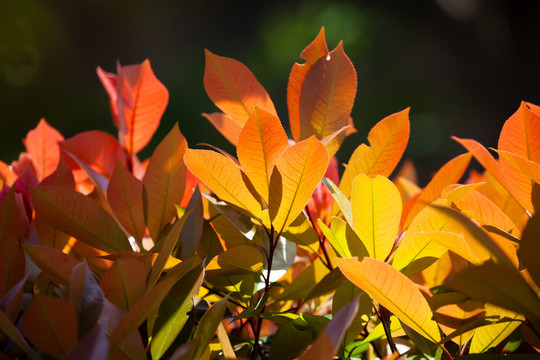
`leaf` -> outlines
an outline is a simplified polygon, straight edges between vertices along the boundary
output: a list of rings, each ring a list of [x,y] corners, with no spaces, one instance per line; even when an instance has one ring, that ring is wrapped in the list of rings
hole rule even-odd
[[[540,163],[540,116],[528,108],[526,104],[522,102],[519,109],[505,122],[501,131],[498,144],[498,150],[506,151],[522,157],[527,160]],[[533,209],[530,197],[532,186],[531,180],[527,176],[517,169],[503,157],[500,162],[504,177],[521,205],[531,213]]]
[[[285,275],[288,270],[294,263],[297,252],[297,246],[293,243],[280,236],[277,241],[277,244],[275,248],[272,264],[272,268],[270,272],[269,281],[270,283],[275,282]],[[269,241],[265,236],[263,239],[264,246],[267,252],[269,251]],[[268,265],[265,258],[264,261],[264,274],[268,274]],[[264,282],[259,284],[257,291],[264,288]]]
[[[248,245],[241,245],[230,249],[220,254],[209,262],[209,263],[206,267],[206,277],[221,276],[240,275],[252,273],[259,273],[263,267],[263,256],[254,246]]]
[[[341,272],[338,268],[334,268],[333,270],[328,273],[325,277],[321,279],[303,300],[303,304],[317,297],[322,296],[335,290],[340,286],[348,282]]]
[[[369,320],[372,312],[373,300],[361,290],[349,281],[339,286],[334,295],[332,303],[332,312],[333,316],[346,306],[354,301],[356,301],[358,305],[358,310],[347,329],[341,342],[344,346],[345,345],[357,338]],[[331,329],[327,329],[329,332]]]
[[[472,155],[471,153],[466,153],[456,157],[449,161],[442,167],[437,172],[432,179],[421,192],[417,198],[410,199],[414,202],[405,206],[410,206],[410,209],[408,213],[404,213],[402,228],[405,229],[409,226],[413,218],[428,204],[436,200],[447,186],[457,183],[463,175],[470,162]]]
[[[303,354],[299,358],[299,360],[330,360],[334,358],[333,344],[331,339],[326,333],[322,333],[318,338],[316,342]]]
[[[540,183],[540,164],[536,162],[528,160],[520,156],[507,151],[501,150],[497,150],[498,154],[507,161],[513,166],[524,174],[531,180],[537,183]]]
[[[198,187],[197,187],[191,198],[185,212],[189,212],[185,220],[185,224],[182,228],[181,235],[182,251],[185,257],[188,258],[194,256],[199,244],[203,229],[204,221],[204,209],[201,194]]]
[[[392,249],[397,236],[402,207],[401,198],[399,192],[393,183],[385,177],[378,175],[373,179],[364,174],[360,174],[353,180],[351,199],[353,218],[353,227],[367,250],[370,257],[377,258],[384,261]]]
[[[313,192],[321,180],[328,166],[328,153],[325,146],[314,137],[312,137],[294,145],[285,151],[280,157],[272,174],[270,182],[269,210],[270,218],[275,230],[280,233],[297,217],[307,204]]]
[[[501,308],[488,303],[485,304],[486,314],[486,318],[494,318],[501,319],[508,318],[516,321],[496,323],[490,324],[476,329],[470,344],[470,353],[482,353],[488,350],[488,349],[496,346],[505,339],[521,324],[524,319],[522,315]]]
[[[118,162],[111,178],[107,190],[107,198],[110,206],[120,224],[140,243],[142,240],[146,227],[144,215],[143,196],[143,183],[128,171]]]
[[[0,240],[14,238],[18,240],[22,240],[28,232],[29,228],[24,202],[23,196],[15,191],[15,187],[12,187],[4,198],[0,203]]]
[[[98,360],[108,358],[109,354],[109,342],[103,326],[96,325],[91,332],[81,339],[75,348],[70,352],[66,358],[66,360]]]
[[[522,265],[529,273],[536,284],[540,286],[540,265],[538,261],[538,254],[540,254],[540,214],[535,214],[528,222],[523,232],[518,251],[518,255]]]
[[[157,129],[168,102],[169,94],[166,88],[155,76],[151,68],[149,60],[146,60],[140,64],[136,65],[122,66],[118,63],[117,70],[116,84],[118,96],[118,118],[119,140],[129,155],[136,154],[146,146]]]
[[[289,76],[287,91],[287,103],[289,115],[289,122],[291,131],[293,138],[297,143],[300,139],[301,126],[300,123],[300,101],[302,86],[307,74],[313,65],[320,59],[327,56],[329,51],[326,44],[324,27],[322,27],[318,35],[302,52],[300,56],[301,59],[305,60],[304,64],[295,63]]]
[[[208,95],[215,105],[241,125],[243,126],[253,110],[255,105],[277,116],[274,105],[266,91],[247,67],[236,60],[216,55],[205,49],[206,66],[205,64],[204,85],[205,89]]]
[[[375,300],[392,312],[402,321],[423,336],[433,342],[437,342],[441,339],[437,323],[432,320],[431,310],[427,302],[411,280],[390,265],[379,260],[366,257],[360,263],[357,258],[337,259],[338,265],[343,274],[354,284],[366,292]]]
[[[176,214],[175,204],[179,204],[182,199],[184,193],[186,174],[186,169],[183,162],[183,157],[188,144],[178,128],[178,124],[175,124],[171,130],[156,148],[150,160],[143,180],[145,195],[145,212],[146,224],[153,240],[157,241],[160,232],[167,223],[170,223]]]
[[[57,168],[49,175],[42,180],[39,185],[42,186],[62,186],[70,188],[75,189],[75,182],[74,177],[72,171],[69,167],[63,155],[59,160]]]
[[[319,225],[323,233],[339,256],[344,257],[342,258],[355,256],[361,259],[365,256],[369,256],[368,251],[361,240],[348,223],[337,217],[332,217],[331,230],[329,229],[319,219]]]
[[[145,283],[141,280],[145,278],[144,266],[139,260],[133,259],[118,259],[113,264],[103,275],[99,284],[107,299],[124,311],[128,311],[145,292]]]
[[[312,329],[308,327],[301,327],[296,325],[293,321],[289,321],[277,329],[272,339],[272,344],[270,350],[270,360],[291,360],[297,358],[309,345],[312,341],[314,334]]]
[[[371,177],[378,175],[389,177],[399,162],[407,145],[410,131],[409,118],[409,108],[391,115],[378,122],[371,130],[368,135],[369,146],[362,144],[353,152],[342,177],[339,188],[341,189],[345,196],[350,197],[352,183],[355,177],[360,174],[365,174]]]
[[[24,141],[26,150],[30,155],[33,164],[36,171],[36,176],[40,181],[54,172],[60,159],[60,150],[57,142],[64,140],[64,137],[55,129],[48,124],[45,119],[41,119],[36,128],[28,132],[27,136]]]
[[[212,339],[224,315],[229,297],[228,295],[213,305],[203,316],[195,329],[193,338],[196,342],[193,359],[198,359]]]
[[[352,207],[350,202],[348,198],[351,195],[346,196],[331,180],[325,177],[322,180],[324,184],[331,194],[344,216],[348,224],[353,224]]]
[[[205,150],[197,150],[187,149],[184,158],[185,164],[194,175],[217,195],[220,199],[248,212],[247,213],[256,218],[260,218],[261,206],[259,202],[248,188],[248,186],[245,181],[247,178],[240,168],[231,160],[224,156],[213,151]]]
[[[15,236],[11,235],[0,238],[0,298],[5,296],[4,295],[12,288],[25,277],[26,262],[24,254],[18,240]]]
[[[38,359],[38,356],[26,341],[17,328],[6,315],[3,311],[0,311],[0,330],[5,334],[18,346],[28,355],[29,355],[31,359],[36,360]]]
[[[199,290],[201,286],[204,274],[204,270],[200,267],[196,267],[180,279],[173,287],[159,308],[157,318],[152,330],[151,353],[153,359],[160,359],[171,345],[184,326],[188,318],[187,312],[193,307],[192,300]]]
[[[65,285],[69,284],[71,273],[74,267],[80,263],[70,255],[64,253],[60,250],[43,246],[29,245],[22,245],[24,251],[36,266],[42,270],[51,280],[60,285]]]
[[[299,101],[300,141],[315,135],[319,141],[323,139],[348,125],[350,115],[353,105],[357,87],[356,72],[350,60],[343,51],[343,45],[341,41],[336,48],[325,56],[318,59],[308,70],[302,84]]]
[[[210,114],[202,113],[202,117],[203,115],[230,143],[236,147],[238,145],[239,137],[244,125],[236,121],[228,115],[220,112],[216,112]]]
[[[54,227],[78,239],[93,247],[109,252],[128,252],[132,251],[130,244],[125,235],[110,215],[91,199],[71,189],[63,187],[39,187],[32,189],[33,203],[37,214]]]
[[[118,110],[118,99],[117,82],[117,78],[116,74],[105,72],[102,68],[98,66],[96,70],[98,76],[109,97],[109,101],[114,124],[119,129]]]
[[[116,166],[117,161],[124,165],[127,163],[127,155],[117,140],[111,135],[102,131],[95,130],[83,132],[76,135],[59,143],[61,149],[67,151],[108,178],[111,176]]]
[[[243,128],[240,134],[237,149],[238,158],[243,170],[259,194],[268,202],[270,178],[275,165],[282,153],[289,147],[287,136],[278,118],[272,114],[262,109],[255,107]]]
[[[471,263],[475,265],[479,265],[483,263],[486,259],[480,259],[474,251],[466,240],[463,234],[457,234],[452,232],[442,231],[435,231],[433,232],[420,232],[419,234],[425,235],[429,240],[432,240],[443,246],[449,250],[460,256]]]
[[[63,358],[74,348],[77,343],[78,338],[77,319],[75,311],[70,303],[62,299],[40,295],[37,295],[24,314],[21,321],[24,334],[36,347],[48,354],[59,358]]]
[[[293,300],[305,298],[311,291],[330,271],[323,263],[320,258],[316,258],[313,262],[288,285],[283,292],[276,297],[276,300]]]
[[[513,270],[503,264],[487,263],[478,267],[474,267],[458,273],[444,283],[448,287],[464,293],[477,300],[488,302],[519,313],[529,317],[534,321],[538,322],[540,319],[540,300],[536,294],[526,282],[517,270]]]

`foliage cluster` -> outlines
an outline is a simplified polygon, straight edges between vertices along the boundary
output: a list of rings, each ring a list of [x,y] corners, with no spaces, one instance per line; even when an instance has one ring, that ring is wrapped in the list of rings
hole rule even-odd
[[[236,148],[236,157],[216,148],[205,150],[189,148],[177,124],[144,162],[137,157],[156,131],[168,102],[168,91],[153,74],[149,62],[117,68],[117,74],[96,71],[109,97],[118,137],[93,129],[66,139],[43,119],[24,139],[26,150],[10,166],[0,161],[0,345],[4,358],[131,359],[180,359],[249,358],[253,359],[412,358],[476,358],[497,359],[497,353],[534,353],[540,349],[540,220],[535,214],[540,205],[540,107],[525,102],[504,124],[497,149],[498,159],[475,140],[453,138],[468,151],[446,162],[423,189],[416,184],[414,166],[401,159],[409,139],[409,108],[378,121],[369,133],[368,142],[355,149],[340,179],[335,155],[346,136],[355,131],[350,115],[356,92],[356,73],[341,44],[329,52],[323,30],[301,54],[304,63],[292,66],[287,93],[290,140],[266,91],[244,64],[206,51],[204,83],[208,95],[222,112],[203,114]],[[459,183],[474,156],[486,170],[482,174],[471,170],[463,184]]]

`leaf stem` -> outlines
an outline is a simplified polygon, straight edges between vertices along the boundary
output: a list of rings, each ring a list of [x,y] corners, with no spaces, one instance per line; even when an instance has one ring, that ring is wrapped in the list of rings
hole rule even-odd
[[[394,342],[391,334],[391,330],[388,322],[389,318],[389,311],[385,308],[379,304],[379,308],[378,310],[375,306],[373,307],[383,326],[388,343],[392,352],[393,353],[397,352],[399,355],[399,352]]]
[[[321,250],[323,254],[326,261],[322,261],[325,266],[330,270],[334,270],[332,265],[327,251],[325,245],[325,238],[318,232],[320,231],[316,231],[317,234],[319,239],[319,247]],[[307,205],[305,209],[307,215],[314,229],[316,229],[316,225],[308,207]]]

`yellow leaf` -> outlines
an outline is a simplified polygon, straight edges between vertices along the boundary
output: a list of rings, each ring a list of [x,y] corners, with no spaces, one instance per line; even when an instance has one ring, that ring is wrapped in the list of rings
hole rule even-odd
[[[238,143],[237,152],[238,158],[243,169],[257,191],[268,202],[270,178],[275,164],[282,153],[289,147],[288,143],[288,139],[279,119],[274,115],[255,106],[254,110],[241,131]]]
[[[366,292],[375,300],[390,311],[404,323],[429,340],[436,343],[441,339],[439,329],[437,323],[432,320],[432,312],[426,300],[412,281],[390,265],[380,260],[365,257],[360,263],[357,258],[337,259],[338,265],[343,274],[354,284]]]
[[[365,256],[369,256],[368,252],[364,245],[358,236],[350,226],[350,225],[343,220],[337,217],[333,217],[331,223],[331,230],[319,219],[319,225],[323,233],[339,256],[344,257],[342,258],[355,256],[361,259]]]
[[[373,179],[364,174],[360,174],[353,180],[351,200],[353,216],[353,228],[367,249],[370,257],[377,258],[383,261],[388,256],[394,244],[398,231],[402,208],[401,197],[398,190],[392,182],[385,177],[378,175]]]
[[[483,263],[486,259],[480,259],[476,253],[472,249],[468,242],[465,239],[464,234],[458,234],[450,232],[441,231],[435,232],[422,232],[418,233],[425,235],[429,239],[435,241],[449,250],[459,255],[470,262],[475,265],[479,265]]]
[[[216,152],[207,150],[198,150],[186,149],[184,160],[186,165],[192,173],[196,176],[221,199],[248,212],[252,216],[260,219],[261,205],[253,195],[245,181],[246,177],[240,168],[230,159]]]
[[[307,204],[314,190],[320,182],[326,171],[328,164],[328,153],[325,146],[313,136],[306,140],[302,141],[287,149],[278,160],[271,177],[270,184],[269,209],[270,218],[275,230],[279,233],[287,227],[297,217]]]

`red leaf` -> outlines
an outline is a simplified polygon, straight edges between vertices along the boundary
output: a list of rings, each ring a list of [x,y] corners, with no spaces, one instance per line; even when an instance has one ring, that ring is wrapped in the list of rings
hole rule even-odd
[[[109,99],[113,121],[116,127],[119,128],[118,117],[118,103],[117,80],[117,75],[115,74],[106,72],[98,66],[97,70],[97,74],[109,97]]]
[[[60,151],[57,143],[65,139],[58,131],[53,128],[42,118],[37,127],[29,132],[24,142],[26,149],[30,156],[35,168],[37,177],[40,181],[44,178],[52,173],[56,169],[60,156]]]
[[[60,285],[68,285],[73,268],[80,263],[76,259],[69,255],[64,253],[60,250],[51,248],[50,247],[30,245],[23,245],[25,252],[36,266],[40,268],[51,280]]]

